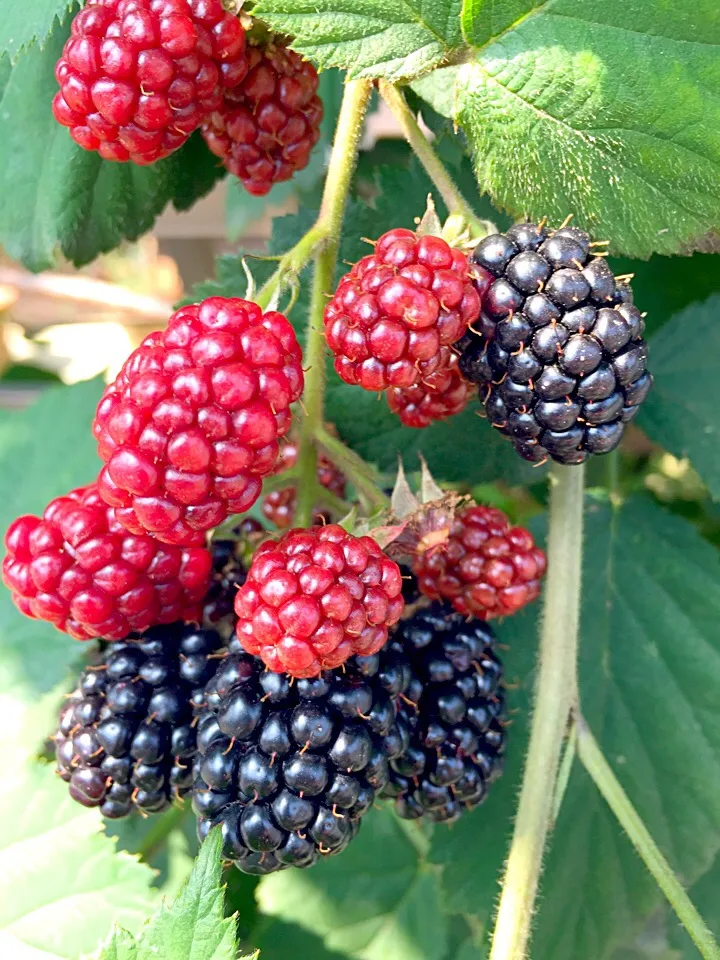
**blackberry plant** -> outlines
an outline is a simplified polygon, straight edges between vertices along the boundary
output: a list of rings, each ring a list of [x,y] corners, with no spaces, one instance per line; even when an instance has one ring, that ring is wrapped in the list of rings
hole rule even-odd
[[[716,5],[580,0],[539,4],[373,0],[26,0],[0,17],[0,293],[7,308],[0,367],[0,518],[5,535],[0,632],[0,851],[0,937],[4,956],[234,960],[240,949],[266,957],[501,960],[720,960],[720,723],[720,603],[716,384],[719,376],[720,94]],[[153,312],[112,381],[50,386],[27,367],[27,356],[46,358],[23,325],[32,292],[32,330],[76,318],[68,288],[122,320],[120,302]],[[214,273],[172,305],[148,297],[128,245],[150,232],[168,204],[183,212],[217,187],[227,198],[227,241]],[[69,272],[113,253],[80,282]],[[47,292],[65,302],[38,321]],[[46,751],[60,713],[54,764]],[[124,274],[132,293],[104,286]]]

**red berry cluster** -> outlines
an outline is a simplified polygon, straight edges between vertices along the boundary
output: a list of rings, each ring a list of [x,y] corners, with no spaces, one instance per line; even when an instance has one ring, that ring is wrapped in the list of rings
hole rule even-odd
[[[282,489],[270,492],[263,498],[262,511],[265,517],[281,529],[286,529],[292,524],[296,502],[296,487],[291,485]],[[317,478],[319,484],[340,498],[345,497],[345,477],[329,459],[322,454],[318,457]],[[297,463],[298,447],[294,440],[289,440],[283,447],[279,464],[275,472],[279,474],[291,469]]]
[[[271,671],[286,671],[297,677],[313,677],[322,670],[338,667],[353,654],[370,655],[380,650],[388,639],[388,628],[397,622],[403,610],[402,579],[398,565],[384,555],[377,543],[369,537],[355,537],[336,525],[290,530],[278,543],[267,541],[256,552],[245,583],[238,591],[234,607],[238,616],[237,633],[240,642],[247,652],[261,657]]]
[[[391,402],[396,410],[419,405],[424,394],[430,395],[425,411],[447,415],[445,409],[457,409],[458,395],[449,400],[450,382],[442,376],[453,364],[451,345],[461,338],[480,313],[480,298],[471,281],[467,256],[438,236],[417,234],[407,229],[393,229],[377,240],[373,254],[361,259],[341,281],[326,309],[324,319],[327,341],[335,357],[335,370],[344,381],[373,391],[418,389],[410,396],[395,393]],[[403,421],[413,426],[418,418],[411,414]]]
[[[84,149],[96,151],[107,160],[151,164],[178,149],[211,111],[221,106],[223,91],[240,83],[247,71],[245,32],[237,17],[225,11],[221,0],[89,0],[72,22],[71,33],[55,70],[60,89],[53,100],[53,113],[58,122],[70,128],[72,138]]]
[[[449,600],[458,612],[485,620],[514,613],[538,597],[541,579],[546,569],[545,553],[537,547],[531,534],[525,529],[511,526],[507,517],[499,510],[489,507],[472,505],[459,511],[454,518],[447,541],[417,555],[413,567],[421,592],[432,599]]]
[[[404,425],[416,428],[425,428],[433,422],[442,420],[461,412],[466,406],[474,392],[473,385],[464,380],[460,372],[456,355],[451,353],[448,363],[419,383],[407,388],[393,387],[387,390],[387,401],[391,410],[396,413]]]
[[[129,534],[116,519],[115,511],[101,500],[96,483],[51,501],[41,517],[26,515],[15,520],[5,535],[7,554],[3,563],[3,579],[21,613],[47,621],[81,641],[96,637],[117,640],[156,624],[198,619],[210,578],[211,556],[204,547],[183,548],[161,544],[151,536]]]
[[[284,46],[272,42],[264,46],[250,46],[247,51],[249,70],[243,82],[226,92],[221,105],[203,122],[202,132],[209,149],[221,159],[228,170],[240,179],[248,192],[256,196],[266,195],[274,183],[289,180],[297,172],[307,166],[312,149],[318,141],[323,110],[322,102],[317,95],[318,75],[314,66]]]
[[[290,404],[298,399],[303,389],[302,354],[292,327],[282,313],[265,313],[254,303],[239,299],[209,298],[201,303],[181,308],[171,317],[165,330],[148,336],[131,355],[114,383],[108,387],[98,407],[94,428],[100,455],[106,464],[99,477],[99,491],[107,503],[115,507],[118,520],[131,532],[150,532],[166,543],[187,544],[202,542],[203,534],[233,513],[245,512],[260,495],[262,478],[274,472],[279,454],[278,439],[287,433],[291,421]]]

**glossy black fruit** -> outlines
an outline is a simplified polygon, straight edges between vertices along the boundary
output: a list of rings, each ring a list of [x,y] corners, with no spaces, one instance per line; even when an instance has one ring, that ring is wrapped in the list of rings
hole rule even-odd
[[[511,439],[520,456],[535,463],[550,457],[565,464],[582,463],[590,453],[607,453],[621,441],[625,423],[633,419],[653,380],[647,370],[647,346],[642,338],[644,322],[626,283],[617,281],[604,258],[595,254],[588,233],[570,225],[555,231],[533,223],[522,223],[480,241],[470,259],[475,265],[475,283],[484,303],[481,318],[455,346],[464,378],[477,384],[490,423]]]
[[[504,748],[502,666],[493,650],[494,634],[486,622],[477,620],[468,621],[448,605],[433,603],[399,624],[394,635],[395,641],[401,644],[422,691],[416,705],[401,700],[400,717],[406,721],[410,734],[410,742],[402,755],[391,760],[389,778],[381,795],[395,798],[396,809],[401,818],[414,819],[424,816],[433,821],[450,821],[482,802],[491,783],[501,772]]]
[[[71,796],[85,806],[98,806],[106,818],[126,817],[134,808],[150,814],[167,808],[175,797],[186,795],[192,787],[197,728],[193,721],[193,700],[199,700],[196,679],[207,681],[219,661],[212,655],[223,645],[220,637],[214,630],[202,630],[182,624],[154,627],[135,640],[107,643],[101,663],[88,667],[81,676],[77,688],[63,708],[55,741],[58,773],[68,782]],[[232,753],[213,760],[214,786],[221,790],[224,778],[233,779],[238,760]],[[223,732],[203,726],[205,749],[210,751]]]
[[[309,867],[321,857],[341,852],[357,831],[360,821],[390,777],[389,758],[399,756],[411,739],[407,722],[398,718],[399,706],[414,678],[400,645],[392,642],[377,655],[351,658],[341,670],[291,684],[284,678],[266,671],[262,663],[230,644],[230,652],[204,690],[204,705],[198,723],[198,751],[193,804],[199,819],[198,836],[205,836],[210,824],[222,824],[226,854],[243,872],[266,873],[292,866]]]

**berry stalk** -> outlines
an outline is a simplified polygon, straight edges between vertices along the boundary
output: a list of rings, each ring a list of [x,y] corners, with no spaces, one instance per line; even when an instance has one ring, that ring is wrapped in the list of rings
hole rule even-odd
[[[341,226],[350,185],[355,167],[359,142],[372,87],[371,81],[358,81],[347,82],[338,119],[318,221],[318,225],[327,224],[327,233],[323,246],[316,255],[305,356],[306,374],[304,395],[305,415],[301,426],[298,462],[298,494],[295,521],[298,526],[312,525],[316,481],[317,459],[316,436],[322,425],[325,384],[325,339],[323,318],[326,296],[332,292]]]
[[[355,487],[360,495],[367,500],[370,506],[375,509],[387,509],[390,505],[390,500],[378,487],[372,468],[356,453],[331,434],[321,425],[315,432],[316,441],[329,458]]]
[[[616,777],[589,728],[581,716],[576,716],[577,749],[580,760],[665,896],[696,946],[701,956],[707,960],[720,960],[720,949],[712,934],[656,844]]]
[[[473,229],[473,235],[480,239],[497,231],[495,225],[488,221],[478,219],[470,204],[463,196],[420,127],[404,96],[398,87],[383,80],[379,80],[379,90],[385,102],[399,123],[406,139],[438,191],[446,206],[450,215],[460,214]]]
[[[526,959],[532,918],[546,842],[552,820],[562,745],[571,709],[577,698],[576,668],[582,561],[584,466],[553,465],[550,474],[550,499],[548,549],[548,571],[540,642],[539,669],[530,739],[516,821],[501,894],[490,956],[490,960],[522,960]]]

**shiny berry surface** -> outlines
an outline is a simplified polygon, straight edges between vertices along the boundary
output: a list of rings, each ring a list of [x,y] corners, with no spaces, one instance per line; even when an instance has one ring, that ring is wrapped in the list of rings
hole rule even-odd
[[[398,565],[387,557],[371,537],[355,537],[336,524],[301,530],[290,530],[278,542],[267,541],[255,553],[245,584],[238,590],[235,605],[238,618],[237,635],[244,649],[262,659],[270,670],[302,678],[314,677],[323,670],[339,667],[353,654],[370,655],[380,650],[387,640],[389,627],[396,623],[403,611],[402,580]]]
[[[399,702],[398,722],[404,721],[409,734],[408,745],[403,754],[390,760],[390,773],[382,795],[395,798],[396,813],[404,819],[424,818],[437,822],[450,822],[483,802],[491,785],[503,770],[505,701],[502,681],[503,667],[493,649],[494,635],[487,623],[455,613],[448,604],[434,603],[429,607],[419,610],[398,626],[393,638],[408,659],[419,693],[415,703],[407,696]]]
[[[272,42],[265,46],[248,46],[247,51],[248,73],[240,82],[225,93],[222,102],[203,123],[202,134],[210,150],[221,159],[230,173],[239,178],[247,191],[256,196],[266,195],[275,183],[290,180],[294,174],[307,166],[311,152],[319,138],[324,106],[318,96],[318,75],[314,66],[280,43]]]
[[[70,796],[84,806],[98,806],[105,817],[117,819],[139,809],[143,814],[159,812],[191,790],[196,748],[196,724],[192,702],[195,692],[209,682],[217,665],[216,653],[222,642],[217,633],[179,624],[155,627],[129,642],[109,643],[99,662],[86,668],[75,691],[63,706],[55,739],[57,772],[69,785]],[[203,662],[192,681],[188,679],[183,669],[190,657]]]
[[[198,817],[198,834],[202,838],[212,825],[222,825],[224,853],[243,873],[266,874],[291,866],[310,867],[320,859],[340,853],[355,836],[362,818],[390,777],[390,762],[406,746],[409,738],[408,720],[397,721],[402,698],[412,676],[408,662],[399,645],[392,642],[376,655],[349,658],[342,671],[328,671],[311,681],[288,682],[287,678],[266,672],[260,660],[241,651],[237,639],[205,688],[198,724],[196,774],[193,790],[193,806]],[[390,675],[395,681],[392,691],[387,688]],[[277,682],[268,686],[267,677],[277,677]]]
[[[470,258],[474,265],[476,283],[483,296],[483,314],[456,346],[463,377],[477,385],[490,423],[511,440],[520,456],[535,463],[551,458],[565,464],[581,464],[590,454],[611,452],[621,440],[625,423],[633,419],[652,382],[647,366],[647,346],[643,338],[644,321],[625,283],[617,281],[603,256],[595,255],[588,233],[572,226],[553,231],[527,222],[481,241]]]
[[[279,490],[272,491],[265,496],[262,503],[262,514],[279,529],[286,529],[292,525],[296,503],[296,486],[289,486]],[[317,466],[317,479],[319,484],[338,497],[344,498],[346,490],[345,477],[325,455],[319,454]],[[279,474],[294,467],[297,462],[298,448],[297,443],[291,439],[283,445],[278,465],[275,472]]]
[[[55,71],[60,88],[53,101],[54,118],[69,129],[73,140],[86,150],[97,151],[105,160],[128,161],[142,165],[156,162],[181,147],[207,116],[222,103],[223,92],[241,81],[248,71],[245,33],[237,17],[225,11],[221,0],[89,0],[72,21],[71,32]]]
[[[128,359],[117,378],[106,390],[98,407],[93,429],[104,466],[98,481],[101,496],[116,509],[117,519],[133,532],[149,531],[165,543],[200,543],[204,532],[221,523],[228,515],[247,511],[260,494],[262,478],[275,470],[279,454],[279,440],[291,427],[290,405],[302,394],[303,380],[301,353],[293,328],[280,312],[265,313],[253,302],[215,297],[176,311],[163,332],[150,334]]]
[[[361,259],[341,281],[325,310],[324,320],[327,343],[335,358],[335,369],[342,380],[371,391],[381,391],[391,387],[406,389],[422,382],[448,364],[450,353],[442,350],[463,336],[480,312],[480,296],[471,282],[467,257],[438,237],[418,235],[407,229],[394,229],[379,238],[372,254]]]
[[[499,509],[472,505],[459,510],[453,521],[447,541],[418,555],[412,567],[421,593],[435,600],[446,600],[461,614],[487,619],[513,614],[539,596],[541,579],[546,569],[546,558],[528,531],[519,527],[511,527],[507,517]]]
[[[450,350],[450,355],[447,364],[443,363],[441,368],[418,383],[408,388],[389,388],[386,393],[388,405],[406,427],[423,428],[436,421],[440,421],[459,413],[466,407],[474,393],[472,385],[463,378],[458,366],[457,356]],[[443,347],[442,351],[450,349]]]
[[[181,547],[163,544],[146,534],[131,534],[118,522],[115,509],[107,507],[94,484],[51,501],[41,517],[27,515],[16,519],[5,534],[6,555],[3,562],[3,581],[11,591],[16,606],[24,615],[47,621],[77,639],[86,640],[96,637],[117,641],[133,631],[181,619],[198,620],[210,577],[211,555],[204,547]]]

